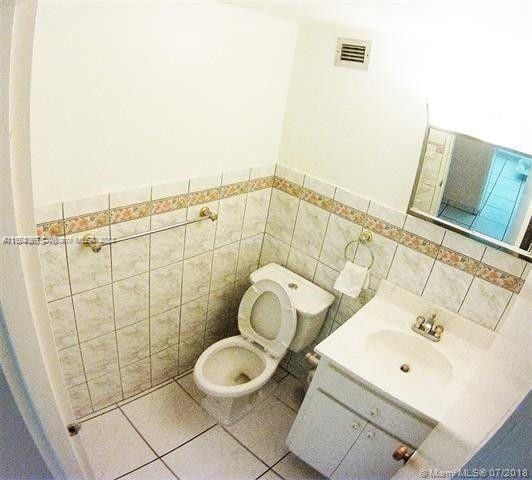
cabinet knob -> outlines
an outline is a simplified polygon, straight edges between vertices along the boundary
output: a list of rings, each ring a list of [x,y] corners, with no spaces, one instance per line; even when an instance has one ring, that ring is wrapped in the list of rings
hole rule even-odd
[[[409,459],[413,453],[408,447],[404,445],[399,445],[394,451],[392,455],[393,459],[398,461],[402,460],[405,464]]]
[[[360,423],[358,422],[353,422],[351,425],[351,427],[355,430],[359,430],[360,428]]]
[[[379,415],[379,410],[376,408],[371,408],[369,412],[371,417],[375,418],[376,417]]]
[[[375,438],[375,433],[376,432],[370,431],[366,433],[366,438],[367,438],[371,440]]]

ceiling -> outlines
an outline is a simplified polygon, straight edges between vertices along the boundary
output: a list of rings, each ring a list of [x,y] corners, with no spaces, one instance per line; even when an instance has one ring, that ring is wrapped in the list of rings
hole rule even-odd
[[[348,26],[372,30],[391,31],[410,31],[420,29],[430,30],[447,26],[454,28],[458,25],[467,28],[475,23],[475,28],[494,29],[495,34],[510,27],[512,31],[521,31],[532,32],[532,1],[528,0],[222,0],[224,2],[302,23],[321,23]]]

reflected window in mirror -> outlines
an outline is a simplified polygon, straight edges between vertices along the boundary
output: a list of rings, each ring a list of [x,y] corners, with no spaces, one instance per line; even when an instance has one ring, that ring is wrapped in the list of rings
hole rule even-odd
[[[424,144],[410,207],[415,211],[422,212],[466,230],[481,234],[514,247],[529,251],[531,244],[530,222],[532,210],[532,182],[528,180],[532,172],[532,156],[496,145],[462,134],[429,127]]]

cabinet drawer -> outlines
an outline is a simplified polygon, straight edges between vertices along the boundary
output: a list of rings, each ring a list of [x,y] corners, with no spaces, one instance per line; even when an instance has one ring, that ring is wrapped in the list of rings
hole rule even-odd
[[[406,443],[417,448],[436,425],[412,415],[372,391],[329,363],[322,360],[313,381],[316,382],[316,387],[326,392],[343,403],[365,419],[389,432]]]

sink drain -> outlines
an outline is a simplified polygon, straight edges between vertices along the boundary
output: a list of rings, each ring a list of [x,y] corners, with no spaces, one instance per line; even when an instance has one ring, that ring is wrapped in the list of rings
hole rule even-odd
[[[408,364],[403,364],[400,366],[400,370],[405,373],[409,372],[410,368]]]

